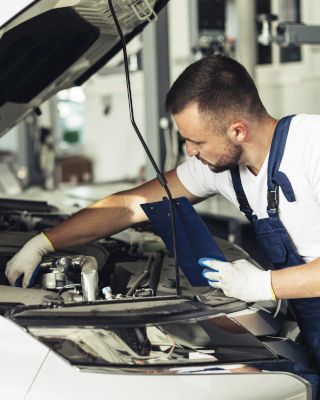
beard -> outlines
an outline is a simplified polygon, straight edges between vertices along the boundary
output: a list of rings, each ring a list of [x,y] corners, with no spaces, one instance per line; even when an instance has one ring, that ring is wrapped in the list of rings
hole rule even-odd
[[[225,148],[228,152],[229,153],[222,156],[213,164],[211,163],[207,163],[208,166],[211,171],[215,173],[218,173],[233,169],[238,165],[242,155],[243,151],[241,147],[237,146],[230,142]]]

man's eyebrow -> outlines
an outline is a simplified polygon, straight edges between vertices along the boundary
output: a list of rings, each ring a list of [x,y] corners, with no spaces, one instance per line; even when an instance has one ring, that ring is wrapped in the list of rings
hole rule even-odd
[[[204,142],[200,141],[196,141],[188,138],[184,138],[185,141],[188,141],[196,144],[200,144]]]
[[[197,141],[187,138],[182,135],[180,131],[178,131],[178,133],[184,141],[193,142],[191,143],[200,144],[204,142],[201,141]]]

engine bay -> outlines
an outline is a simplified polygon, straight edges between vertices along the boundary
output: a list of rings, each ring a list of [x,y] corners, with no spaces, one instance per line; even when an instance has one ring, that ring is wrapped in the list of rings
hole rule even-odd
[[[39,271],[33,285],[32,290],[48,291],[62,297],[61,300],[68,303],[129,297],[171,296],[176,294],[176,289],[174,261],[169,255],[161,238],[155,234],[150,223],[145,222],[128,229],[113,236],[101,239],[97,242],[65,249],[45,256],[38,267]],[[40,231],[51,228],[67,217],[55,208],[44,202],[16,200],[1,200],[0,227],[0,259],[1,265],[0,284],[5,286],[9,284],[4,274],[5,266],[10,259],[23,245]],[[196,297],[198,301],[208,303],[215,306],[238,304],[237,309],[243,302],[228,298],[218,289],[213,289],[208,286],[196,287],[192,286],[181,270],[180,274],[182,294],[191,298]],[[241,258],[247,258],[254,262],[242,249],[220,238],[215,239],[227,259],[231,261]]]
[[[27,306],[35,304],[54,304],[58,305],[137,298],[151,298],[176,295],[176,286],[174,260],[169,254],[161,238],[155,234],[150,223],[144,222],[111,237],[103,238],[96,242],[66,249],[49,254],[43,258],[32,287],[27,289],[10,287],[4,273],[6,264],[26,242],[41,231],[49,228],[68,217],[44,202],[7,200],[2,203],[1,213],[0,252],[1,271],[0,276],[0,302],[4,304],[19,303]],[[267,302],[263,307],[248,304],[242,301],[225,296],[221,290],[205,286],[192,286],[184,274],[180,270],[180,283],[183,296],[194,301],[208,305],[225,314],[238,313],[235,317],[242,321],[255,334],[274,334],[279,331],[286,309],[286,303]],[[232,261],[244,258],[256,263],[248,254],[239,247],[223,239],[216,237],[215,239],[226,259]],[[246,310],[251,311],[243,317]],[[252,322],[258,319],[260,323]]]

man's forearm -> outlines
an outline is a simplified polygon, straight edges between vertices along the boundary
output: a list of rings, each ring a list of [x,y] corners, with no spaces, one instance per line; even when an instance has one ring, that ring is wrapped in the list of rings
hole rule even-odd
[[[276,271],[272,271],[272,286],[277,298],[282,299],[303,298],[320,297],[320,258],[319,258],[309,263]]]
[[[82,210],[57,226],[46,232],[46,234],[52,243],[55,249],[60,249],[71,246],[84,244],[100,238],[111,235],[124,229],[135,223],[145,220],[146,218],[143,212],[140,208],[139,204],[144,202],[144,199],[130,193],[130,191],[116,194],[107,197]]]
[[[130,190],[114,194],[103,199],[82,210],[67,220],[50,230],[46,232],[55,249],[61,249],[67,247],[86,243],[118,232],[136,223],[146,220],[146,216],[140,206],[140,204],[148,202],[160,201],[166,193],[156,178],[142,185]],[[173,197],[186,196],[190,201],[195,202],[200,200],[185,188],[180,181],[175,170],[166,173],[166,178]]]
[[[11,285],[14,285],[17,279],[20,275],[24,274],[23,286],[27,287],[30,281],[32,274],[44,255],[53,250],[52,246],[57,250],[68,247],[87,243],[94,240],[114,234],[136,223],[146,220],[146,216],[140,206],[141,203],[160,201],[167,194],[156,178],[130,190],[114,194],[99,201],[79,212],[50,230],[45,232],[46,235],[39,234],[27,242],[17,254],[7,263],[6,270],[6,275]],[[173,197],[186,196],[192,203],[201,200],[189,192],[182,184],[179,179],[175,170],[166,173],[166,179],[170,188]]]

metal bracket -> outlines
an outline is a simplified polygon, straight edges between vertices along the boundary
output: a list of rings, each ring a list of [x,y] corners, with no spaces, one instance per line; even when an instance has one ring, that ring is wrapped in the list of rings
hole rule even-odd
[[[262,23],[262,28],[261,32],[258,36],[258,42],[263,45],[270,45],[273,41],[281,46],[286,47],[292,45],[298,46],[304,44],[320,44],[320,25],[306,25],[302,23],[294,22],[279,22],[279,23],[276,29],[276,35],[272,35],[272,23],[278,19],[277,15],[269,14],[260,14],[258,17],[258,21]]]

